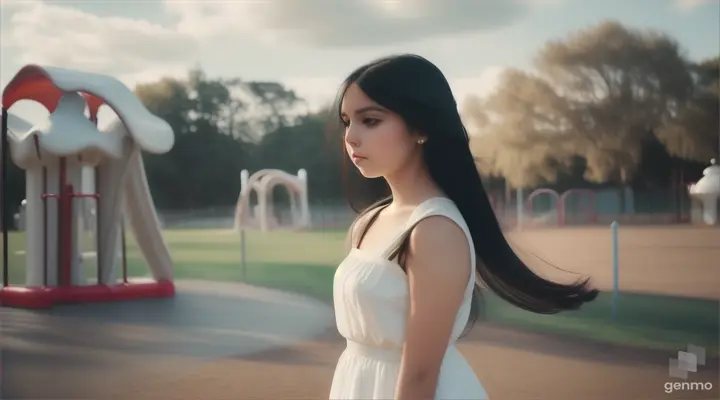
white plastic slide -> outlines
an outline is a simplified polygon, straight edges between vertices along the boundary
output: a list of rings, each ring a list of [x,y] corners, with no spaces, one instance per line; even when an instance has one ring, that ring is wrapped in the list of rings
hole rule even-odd
[[[99,189],[100,198],[97,215],[100,219],[99,246],[99,261],[103,274],[101,281],[107,284],[115,283],[120,266],[120,222],[124,211],[139,248],[155,280],[173,279],[173,266],[169,251],[163,239],[160,225],[148,185],[140,147],[127,140],[124,144],[123,155],[120,159],[108,159],[99,167]],[[103,130],[106,134],[128,137],[126,127],[118,120]],[[120,197],[121,189],[125,196]]]
[[[135,149],[129,160],[125,180],[125,210],[137,243],[155,280],[172,280],[174,276],[174,270],[172,260],[167,246],[162,235],[161,225],[157,216],[147,180],[143,161],[139,149]]]

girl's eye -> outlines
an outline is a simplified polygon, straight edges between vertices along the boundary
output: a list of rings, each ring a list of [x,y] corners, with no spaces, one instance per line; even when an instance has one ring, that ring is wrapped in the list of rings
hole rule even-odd
[[[363,122],[366,126],[371,127],[376,125],[380,122],[378,119],[372,118],[367,118],[363,120]]]
[[[377,125],[381,122],[379,119],[373,118],[366,118],[362,120],[363,124],[369,127],[372,127]],[[347,120],[342,120],[342,123],[345,128],[349,128],[351,124],[351,122]]]

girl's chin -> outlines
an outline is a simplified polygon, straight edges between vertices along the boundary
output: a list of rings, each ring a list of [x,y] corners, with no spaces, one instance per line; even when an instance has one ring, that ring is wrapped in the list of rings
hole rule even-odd
[[[383,175],[376,172],[369,168],[364,168],[360,166],[357,166],[357,169],[364,178],[373,179],[382,177]]]

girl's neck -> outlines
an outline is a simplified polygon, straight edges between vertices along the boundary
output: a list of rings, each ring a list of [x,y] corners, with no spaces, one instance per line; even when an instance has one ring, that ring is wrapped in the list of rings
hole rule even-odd
[[[421,167],[415,167],[411,168],[405,168],[385,177],[385,179],[389,186],[393,197],[393,201],[390,207],[395,208],[402,208],[406,206],[416,206],[428,198],[442,195],[442,191],[437,186],[426,169]]]

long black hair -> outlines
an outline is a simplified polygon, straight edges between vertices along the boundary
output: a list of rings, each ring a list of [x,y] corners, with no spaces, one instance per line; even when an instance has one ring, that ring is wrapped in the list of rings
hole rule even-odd
[[[466,222],[473,240],[476,256],[477,274],[482,282],[499,297],[522,309],[541,314],[550,314],[579,308],[583,303],[592,301],[599,292],[589,286],[589,279],[581,279],[572,284],[562,284],[547,280],[534,273],[516,254],[507,241],[484,188],[478,168],[469,146],[469,137],[460,117],[457,105],[448,82],[442,72],[428,60],[417,55],[404,54],[382,58],[362,66],[350,74],[340,88],[335,105],[338,119],[343,98],[348,87],[355,83],[372,100],[403,118],[409,129],[426,135],[427,140],[422,148],[424,160],[431,177],[444,193],[455,203]],[[344,153],[344,166],[351,171],[346,180],[348,199],[354,210],[360,203],[364,209],[355,221],[368,213],[393,201],[385,179],[361,179]],[[476,285],[471,316],[472,323],[477,318],[479,289]],[[402,267],[408,240],[395,253]]]

